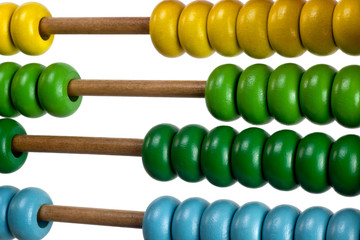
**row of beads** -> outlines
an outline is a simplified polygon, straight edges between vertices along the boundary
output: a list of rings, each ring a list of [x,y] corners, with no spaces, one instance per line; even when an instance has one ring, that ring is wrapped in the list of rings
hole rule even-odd
[[[328,209],[321,207],[313,207],[308,209],[301,213],[298,208],[288,205],[280,205],[271,210],[264,204],[257,202],[250,202],[240,207],[235,202],[228,200],[220,200],[216,201],[211,204],[204,200],[199,198],[190,198],[181,203],[176,198],[170,197],[160,197],[152,202],[146,210],[143,222],[143,235],[146,240],[250,240],[346,240],[358,240],[360,233],[360,211],[355,209],[343,209],[334,214]]]
[[[39,55],[47,51],[50,47],[53,41],[54,36],[41,36],[39,29],[40,22],[42,18],[51,17],[50,12],[42,5],[38,3],[26,3],[20,6],[12,3],[2,3],[0,6],[0,48],[0,55],[11,55],[16,54],[19,50],[28,55]]]
[[[208,1],[200,0],[192,2],[186,6],[177,0],[164,0],[154,10],[150,19],[150,34],[155,48],[162,54],[168,57],[178,57],[185,51],[192,56],[201,58],[210,56],[214,50],[224,56],[236,56],[242,51],[254,58],[265,58],[271,56],[275,51],[284,57],[296,57],[304,53],[305,49],[317,55],[329,55],[336,51],[337,47],[346,53],[352,55],[360,55],[360,32],[358,25],[360,18],[360,2],[356,0],[340,0],[338,4],[335,0],[278,0],[274,3],[270,0],[249,0],[244,6],[239,0],[223,0],[214,5]]]
[[[42,116],[47,112],[53,116],[62,117],[68,116],[74,113],[80,105],[82,97],[69,97],[67,91],[68,83],[73,79],[81,79],[76,70],[69,65],[62,63],[55,63],[45,68],[43,65],[34,63],[26,65],[22,67],[15,63],[9,62],[0,64],[0,115],[4,117],[15,117],[21,114],[28,117],[34,118]]]
[[[211,114],[217,119],[227,121],[236,120],[241,114],[247,122],[254,124],[264,124],[270,121],[273,117],[278,121],[284,124],[296,124],[306,117],[311,121],[318,124],[326,124],[332,122],[334,117],[342,126],[353,128],[360,126],[360,66],[356,65],[344,67],[338,72],[330,66],[322,64],[313,66],[306,71],[296,64],[288,63],[280,66],[273,70],[268,66],[263,64],[255,64],[243,70],[237,66],[232,64],[221,65],[214,70],[209,77],[205,91],[206,104]]]
[[[216,186],[223,187],[230,186],[237,180],[246,187],[257,188],[268,182],[274,187],[280,190],[291,190],[296,188],[299,184],[306,190],[313,193],[320,193],[326,191],[331,186],[340,194],[347,196],[354,196],[360,194],[360,137],[355,135],[346,135],[334,142],[328,135],[321,133],[313,133],[301,139],[296,132],[289,130],[279,131],[270,136],[263,130],[258,128],[249,128],[238,134],[233,128],[226,126],[217,127],[209,132],[203,127],[198,125],[190,125],[181,129],[169,124],[161,124],[151,129],[147,134],[144,140],[142,152],[143,166],[150,176],[161,181],[169,181],[178,175],[182,179],[189,182],[197,182],[202,180],[205,176],[209,182]]]

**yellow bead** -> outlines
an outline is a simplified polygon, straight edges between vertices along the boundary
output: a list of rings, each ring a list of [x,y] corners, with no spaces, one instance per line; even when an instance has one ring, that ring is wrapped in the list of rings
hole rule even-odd
[[[268,34],[270,43],[273,49],[281,55],[287,57],[296,57],[304,53],[305,49],[303,47],[300,39],[299,26],[300,16],[301,10],[306,0],[279,0],[274,3],[270,11],[268,19]]]
[[[151,15],[149,29],[152,42],[156,49],[163,55],[167,57],[177,57],[183,55],[184,51],[180,44],[178,34],[178,23],[180,15],[185,6],[182,2],[175,0],[165,0],[156,6]]]
[[[39,29],[40,19],[47,17],[51,17],[50,12],[42,5],[38,3],[25,3],[16,9],[12,16],[11,23],[11,35],[14,43],[16,47],[20,49],[24,53],[30,55],[38,55],[42,54],[47,51],[50,47],[53,41],[54,36],[52,35],[45,39],[40,35]]]
[[[11,18],[18,5],[11,3],[3,3],[1,4],[0,5],[0,53],[2,55],[11,55],[15,54],[19,51],[15,46],[11,38],[10,25]]]
[[[185,7],[180,16],[178,28],[179,39],[182,46],[189,55],[200,58],[211,56],[210,55],[214,52],[208,40],[207,27],[207,18],[211,8],[212,8],[213,4],[209,2],[201,0],[199,0],[191,3]]]
[[[241,51],[237,41],[236,32],[236,26],[237,16],[239,11],[242,6],[242,2],[235,0],[222,0],[215,5],[210,11],[207,24],[208,38],[211,46],[220,54],[224,56],[229,56],[229,57],[238,55]]]
[[[302,10],[300,18],[300,33],[303,46],[312,53],[324,56],[329,55],[337,50],[337,48],[333,39],[332,22],[332,18],[333,12],[337,2],[334,0],[311,0],[306,2]]]
[[[360,55],[360,29],[359,25],[360,21],[360,0],[341,0],[335,8],[333,16],[333,33],[336,44],[341,50],[348,54],[353,55]]]
[[[244,51],[247,54],[251,57],[260,59],[270,57],[274,52],[269,43],[267,28],[268,20],[268,16],[270,9],[273,4],[272,0],[250,0],[242,7],[239,13],[237,21],[237,38],[240,46]]]

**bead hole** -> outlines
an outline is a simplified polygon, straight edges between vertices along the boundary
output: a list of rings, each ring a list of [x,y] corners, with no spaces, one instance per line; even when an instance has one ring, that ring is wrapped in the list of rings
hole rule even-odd
[[[46,228],[48,226],[49,222],[47,221],[41,221],[37,220],[38,224],[39,227],[42,228]]]

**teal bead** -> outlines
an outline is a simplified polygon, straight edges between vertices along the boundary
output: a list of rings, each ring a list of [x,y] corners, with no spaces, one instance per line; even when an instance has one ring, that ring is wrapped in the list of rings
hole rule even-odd
[[[300,140],[297,150],[296,154],[295,167],[295,171],[296,177],[298,181],[302,188],[309,192],[316,193],[320,193],[324,192],[329,189],[328,177],[327,175],[328,163],[328,159],[332,143],[332,139],[328,135],[321,133],[313,133]]]
[[[50,114],[57,117],[66,117],[72,115],[79,107],[82,100],[81,96],[73,97],[75,96],[70,97],[67,90],[69,82],[74,79],[80,79],[79,75],[74,68],[67,64],[63,63],[56,63],[49,66],[44,70],[39,79],[38,84],[38,95],[39,101],[43,109],[44,109]]]
[[[145,136],[142,148],[142,161],[145,169],[148,174],[153,178],[160,181],[168,181],[174,179],[176,176],[171,163],[170,154],[171,146],[174,136],[178,132],[178,128],[172,125],[168,124],[161,124],[152,128]]]
[[[295,64],[290,63],[288,64],[284,64],[275,69],[270,76],[269,80],[268,85],[267,97],[269,110],[271,115],[278,121],[284,124],[290,125],[291,124],[295,124],[301,121],[303,118],[302,114],[300,110],[299,99],[299,90],[300,80],[304,71],[301,67]]]
[[[335,77],[333,84],[331,95],[331,106],[332,112],[336,120],[342,125],[346,127],[353,128],[360,126],[360,66],[354,65],[345,67],[338,72]]]
[[[266,180],[274,187],[280,190],[291,190],[297,188],[297,182],[295,176],[295,156],[296,150],[300,137],[296,132],[289,130],[283,130],[275,133],[269,137],[265,145],[263,156],[263,173]]]
[[[331,108],[331,94],[332,84],[337,71],[332,67],[324,64],[320,64],[312,67],[307,70],[303,75],[300,82],[300,88],[299,92],[300,102],[300,107],[303,114],[311,121],[317,124],[325,124],[330,123],[333,119]]]
[[[223,121],[231,121],[236,119],[241,115],[237,112],[236,101],[236,92],[238,80],[241,73],[242,69],[235,65],[231,64],[226,64],[218,67],[211,73],[206,84],[205,93],[205,98],[207,107],[210,113],[216,118]]]
[[[269,113],[267,103],[267,91],[268,81],[272,70],[269,66],[262,64],[255,64],[245,69],[242,73],[239,79],[237,90],[237,105],[238,111],[243,117],[246,121],[255,124],[264,124],[268,122],[272,119]]]
[[[20,67],[17,63],[7,62],[5,63],[0,64],[0,115],[4,117],[15,117],[19,115],[19,113],[15,108],[12,103],[10,94],[11,90],[11,84],[13,77]]]
[[[347,135],[340,138],[332,145],[329,158],[329,163],[328,174],[330,183],[337,193],[347,196],[357,196],[360,192],[360,137],[355,135]]]
[[[268,135],[264,130],[257,128],[250,128],[245,130],[238,134],[234,140],[232,148],[231,161],[231,167],[234,178],[238,180],[241,184],[247,187],[253,188],[257,188],[262,186],[267,182],[263,179],[262,168],[262,158],[264,146],[267,139]]]
[[[200,156],[202,143],[208,131],[204,127],[197,125],[189,125],[179,130],[173,140],[171,150],[171,160],[174,171],[178,174],[180,178],[188,182],[197,182],[203,179],[204,177],[201,171],[200,162]]]
[[[46,112],[41,106],[38,99],[37,92],[37,88],[38,80],[42,72],[45,68],[42,64],[31,63],[33,64],[28,64],[20,68],[15,75],[12,81],[11,88],[11,99],[14,106],[21,114],[27,117],[35,118],[43,116]]]
[[[227,126],[219,126],[210,131],[205,138],[202,146],[201,155],[201,167],[202,171],[209,182],[216,186],[221,187],[226,187],[232,185],[234,181],[231,171],[230,161],[231,153],[231,149],[233,141],[236,135],[236,131],[232,128]]]

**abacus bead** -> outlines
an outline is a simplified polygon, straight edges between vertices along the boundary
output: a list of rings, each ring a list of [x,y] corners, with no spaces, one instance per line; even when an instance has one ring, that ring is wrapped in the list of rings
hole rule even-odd
[[[157,180],[162,181],[168,181],[173,179],[177,176],[173,169],[170,157],[172,156],[170,152],[173,139],[179,128],[169,124],[161,124],[152,128],[145,136],[142,148],[142,159],[144,167],[147,173],[152,177]]]
[[[200,240],[200,226],[201,218],[205,209],[208,207],[209,203],[201,198],[190,198],[181,203],[180,204],[175,211],[172,221],[172,240]]]
[[[39,209],[43,205],[53,205],[52,201],[48,194],[42,190],[37,188],[26,188],[16,194],[13,198],[9,206],[8,213],[8,224],[11,231],[14,236],[20,240],[39,240],[45,237],[50,230],[53,222],[38,221],[37,217]]]
[[[334,9],[337,3],[335,0],[311,0],[306,2],[302,9],[300,17],[300,30],[301,40],[304,47],[312,53],[315,54],[324,56],[325,55],[329,55],[333,53],[337,50],[334,40],[332,28],[333,14]]]
[[[157,199],[152,202],[148,207],[144,215],[142,227],[143,229],[143,235],[145,240],[171,240],[171,225],[174,213],[176,209],[180,202],[176,198],[165,196]]]
[[[42,72],[45,68],[42,64],[31,63],[33,64],[28,64],[20,68],[15,75],[12,81],[11,86],[11,99],[14,106],[23,116],[35,118],[45,115],[45,110],[41,106],[38,100],[37,91],[37,86],[38,80]]]
[[[300,137],[296,132],[289,130],[283,130],[275,133],[269,137],[265,144],[263,156],[263,170],[264,178],[274,187],[280,190],[291,190],[297,187],[297,183],[296,179],[294,175],[295,157],[296,150]]]
[[[320,64],[312,67],[305,71],[302,77],[300,82],[299,95],[299,99],[301,111],[309,120],[315,123],[320,124],[325,124],[330,123],[333,119],[331,109],[331,94],[332,84],[337,71],[332,67],[324,64]]]
[[[336,240],[340,239],[353,240],[358,240],[360,233],[360,211],[355,209],[343,209],[334,214],[330,219],[327,229],[326,238],[328,240]]]
[[[31,3],[26,3],[17,8],[14,12],[11,21],[11,36],[14,43],[16,47],[20,49],[24,53],[30,55],[40,55],[47,51],[50,47],[54,39],[54,35],[46,36],[42,36],[40,32],[40,22],[42,18],[51,17],[50,12],[42,5],[38,3],[30,2]]]
[[[236,119],[240,116],[237,110],[236,101],[236,90],[239,77],[241,75],[242,69],[235,65],[231,64],[226,64],[220,66],[213,70],[208,79],[206,85],[205,91],[205,95],[206,105],[210,113],[216,118],[223,121],[231,121]]]
[[[178,32],[180,43],[187,53],[193,57],[202,58],[210,56],[214,52],[210,44],[208,39],[207,28],[207,18],[213,4],[207,1],[201,0],[190,2],[183,10],[180,16],[178,24]]]
[[[301,213],[296,223],[295,230],[295,236],[294,240],[326,240],[326,235],[327,227],[329,220],[332,215],[331,211],[325,208],[321,207],[313,207],[308,209]]]
[[[354,65],[345,67],[338,72],[335,77],[332,88],[331,97],[331,106],[332,112],[336,120],[343,126],[352,128],[360,126],[360,66]]]
[[[336,44],[342,51],[348,54],[353,55],[360,55],[360,48],[359,44],[360,38],[360,31],[358,27],[358,24],[360,20],[360,2],[357,0],[340,0],[337,4],[334,10],[333,17],[333,33]]]
[[[199,125],[189,125],[184,127],[177,132],[173,139],[171,149],[171,162],[174,170],[179,176],[182,179],[189,182],[197,182],[203,179],[204,177],[201,171],[200,162],[200,156],[202,143],[208,131],[203,127]]]
[[[300,212],[297,208],[287,205],[278,206],[271,210],[269,212],[265,218],[263,225],[262,240],[294,240],[294,235],[295,225]]]
[[[0,54],[3,55],[11,55],[15,54],[19,51],[15,46],[12,39],[10,29],[10,24],[13,13],[16,9],[19,6],[13,3],[3,3],[1,4],[0,5],[0,17],[1,15],[0,22]]]
[[[161,2],[156,6],[151,15],[150,20],[149,27],[149,31],[151,38],[153,44],[158,51],[163,55],[167,57],[177,57],[183,54],[184,51],[180,44],[178,36],[178,23],[180,15],[185,6],[182,2],[175,0],[166,0]]]
[[[49,66],[44,70],[40,76],[37,89],[39,101],[42,107],[50,114],[57,117],[64,117],[72,115],[78,109],[80,105],[82,100],[82,96],[69,96],[67,91],[69,82],[74,79],[80,79],[79,75],[74,68],[67,64],[63,63],[56,63]]]
[[[239,206],[235,203],[231,201],[227,200],[219,200],[214,202],[209,206],[205,210],[202,217],[200,225],[200,240],[226,240],[230,239],[230,229],[232,220],[235,212]]]
[[[220,54],[224,56],[229,56],[229,57],[238,55],[241,51],[237,41],[236,32],[236,25],[237,17],[238,13],[242,6],[241,2],[237,0],[222,0],[215,4],[209,12],[207,24],[208,38],[211,46],[215,50]]]
[[[268,135],[264,130],[257,128],[248,128],[237,135],[233,142],[232,148],[231,161],[231,168],[234,178],[238,180],[241,184],[247,187],[256,188],[263,186],[265,183],[262,172],[262,158],[264,146],[267,139]]]
[[[249,122],[253,124],[265,124],[271,120],[267,104],[267,91],[268,81],[272,70],[269,66],[262,64],[255,64],[245,69],[241,74],[238,82],[237,89],[236,97],[237,105],[238,112],[242,114],[244,119]]]
[[[13,77],[20,67],[18,64],[10,62],[6,62],[1,64],[0,65],[0,115],[4,117],[15,117],[19,115],[18,111],[15,109],[11,101],[11,95],[10,97],[11,88],[11,84]]]
[[[19,135],[26,135],[24,128],[17,122],[11,119],[1,119],[0,122],[0,173],[11,173],[17,171],[24,163],[27,157],[27,152],[19,153],[12,153],[12,140],[14,136]]]
[[[216,186],[221,187],[226,187],[232,185],[234,181],[231,171],[231,167],[230,163],[231,159],[231,150],[233,141],[236,135],[236,131],[232,128],[227,126],[219,126],[210,131],[205,138],[202,146],[201,155],[201,167],[202,171],[209,182]]]
[[[314,193],[321,193],[326,191],[329,187],[327,172],[328,170],[328,159],[332,143],[332,139],[328,135],[321,133],[313,133],[301,139],[297,148],[296,154],[295,165],[295,172],[296,178],[300,185],[307,191]]]
[[[295,64],[290,63],[288,64],[284,64],[275,69],[270,76],[268,84],[267,97],[269,110],[271,115],[273,115],[276,120],[284,124],[295,124],[301,121],[303,118],[300,108],[299,99],[299,83],[301,78],[304,71],[301,67]]]
[[[238,43],[245,53],[251,57],[261,59],[266,58],[271,56],[274,52],[270,45],[267,32],[268,16],[270,9],[273,4],[273,0],[250,0],[241,8],[237,19],[236,30]]]
[[[303,54],[305,50],[302,45],[300,37],[299,24],[301,11],[304,4],[306,0],[277,0],[272,6],[269,13],[268,20],[268,35],[271,46],[276,52],[283,56],[288,57],[295,57],[299,56]]]
[[[329,158],[329,165],[328,174],[330,183],[338,193],[347,196],[357,196],[360,192],[360,137],[355,135],[347,135],[340,138],[332,145]]]
[[[267,206],[261,203],[255,202],[251,202],[253,203],[248,203],[239,208],[234,215],[233,220],[231,226],[231,238],[229,239],[236,240],[262,240],[261,236],[263,224],[265,218],[269,210]]]
[[[14,238],[14,237],[10,231],[8,226],[7,219],[7,215],[9,205],[11,201],[15,194],[19,191],[17,188],[10,186],[4,186],[0,187],[0,235],[0,239],[5,240],[10,240]]]

